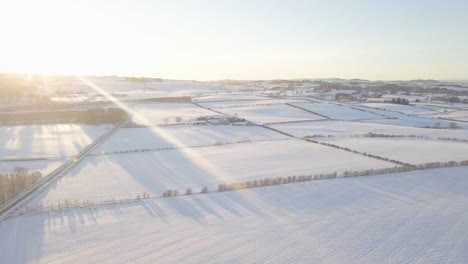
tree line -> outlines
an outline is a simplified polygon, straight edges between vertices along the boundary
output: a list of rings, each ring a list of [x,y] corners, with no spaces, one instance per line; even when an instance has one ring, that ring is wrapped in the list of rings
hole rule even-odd
[[[23,168],[17,168],[12,172],[0,172],[0,205],[5,203],[15,196],[28,188],[38,181],[42,176],[41,172],[37,171],[33,171],[31,172]]]
[[[70,122],[90,124],[118,123],[127,116],[127,113],[123,110],[119,108],[95,108],[97,109],[79,110],[40,111],[28,112],[24,112],[16,113],[12,112],[0,113],[0,124],[5,125],[26,125],[50,123],[57,123]]]

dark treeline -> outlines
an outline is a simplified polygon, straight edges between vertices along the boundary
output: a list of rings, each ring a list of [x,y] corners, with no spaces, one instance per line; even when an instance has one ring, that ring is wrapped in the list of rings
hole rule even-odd
[[[263,179],[251,180],[243,182],[227,183],[218,184],[218,191],[221,192],[252,188],[275,185],[287,184],[292,183],[326,179],[333,179],[339,177],[351,177],[375,175],[393,173],[439,168],[461,166],[468,166],[468,160],[463,161],[433,162],[417,165],[409,165],[378,169],[370,169],[358,171],[345,171],[339,175],[337,172],[311,175],[303,175],[283,177],[265,178]]]
[[[124,110],[117,108],[96,108],[98,109],[78,110],[43,111],[25,112],[21,112],[11,113],[13,112],[0,113],[0,124],[5,125],[21,125],[34,124],[72,122],[77,123],[94,124],[117,123],[126,117],[126,113]]]
[[[409,105],[409,100],[408,100],[404,98],[393,98],[390,100],[386,100],[383,102],[387,103],[398,104],[405,105]]]
[[[26,189],[31,186],[39,180],[42,176],[41,172],[36,171],[30,172],[23,168],[17,168],[12,172],[0,172],[0,205],[2,205],[13,197]]]
[[[110,101],[83,102],[71,103],[65,103],[51,102],[49,97],[45,96],[32,94],[28,95],[31,102],[31,104],[19,105],[14,105],[16,106],[2,108],[2,112],[34,111],[44,112],[47,111],[62,111],[66,110],[71,111],[78,108],[95,107],[93,108],[106,107],[115,107],[114,103]],[[177,97],[169,97],[151,98],[139,99],[125,100],[121,98],[115,98],[126,104],[133,103],[192,103],[192,98],[188,96],[179,96]],[[119,97],[118,95],[113,97]],[[2,98],[0,95],[0,100]]]

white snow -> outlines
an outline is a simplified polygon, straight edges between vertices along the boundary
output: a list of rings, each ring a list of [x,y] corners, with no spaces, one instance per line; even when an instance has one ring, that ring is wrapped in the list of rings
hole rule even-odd
[[[155,199],[135,203],[77,209],[16,217],[0,223],[0,254],[4,263],[199,263],[203,262],[224,263],[229,262],[258,263],[468,263],[468,179],[465,167],[443,169],[366,177],[326,180],[223,193],[216,193],[166,199]]]
[[[436,113],[430,108],[421,107],[419,106],[405,105],[386,103],[364,103],[366,104],[361,104],[362,106],[385,109],[385,110],[398,112],[406,114],[415,115],[428,115]]]
[[[53,124],[51,125],[6,126],[0,127],[0,138],[2,139],[0,151],[0,159],[20,159],[37,158],[60,157],[74,156],[108,130],[109,126],[104,125],[100,126],[94,126],[70,124]]]
[[[457,161],[468,160],[468,143],[463,143],[447,141],[441,141],[406,138],[348,138],[344,139],[334,138],[322,138],[317,140],[328,142],[333,144],[350,148],[350,149],[372,154],[412,164],[419,164],[431,162],[438,162]]]
[[[321,120],[326,119],[322,117],[288,105],[281,104],[279,105],[265,105],[245,107],[223,108],[215,109],[223,113],[231,115],[236,115],[247,120],[260,124],[280,122],[300,121],[311,120]]]
[[[202,108],[190,103],[155,103],[153,104],[139,104],[132,107],[134,111],[133,117],[133,121],[138,124],[143,125],[156,125],[165,124],[166,118],[169,124],[173,124],[177,123],[175,118],[179,117],[182,118],[182,122],[190,122],[198,117],[207,116],[215,116],[219,114],[209,110]]]
[[[395,167],[397,164],[299,139],[306,136],[361,152],[413,164],[468,160],[468,133],[468,105],[462,104],[430,103],[430,95],[385,95],[375,101],[401,96],[411,99],[429,99],[409,106],[385,103],[347,103],[329,102],[338,91],[311,91],[321,82],[317,80],[253,81],[226,81],[208,82],[137,79],[118,77],[84,77],[94,85],[114,96],[129,107],[133,123],[126,124],[74,167],[26,200],[11,218],[0,220],[0,263],[383,263],[468,263],[468,166],[349,178],[342,178],[278,185],[227,192],[216,192],[219,183],[244,182],[248,180]],[[68,124],[0,126],[0,171],[10,171],[18,167],[41,171],[45,175],[58,167],[106,132],[111,126],[92,126]],[[40,88],[42,93],[61,103],[96,102],[109,100],[74,78],[58,78]],[[133,100],[190,95],[195,103],[137,103]],[[44,209],[42,205],[73,203],[77,200],[96,202],[92,205],[76,205],[59,211]],[[178,197],[160,197],[169,189],[177,189],[182,195]],[[227,121],[229,116],[245,117],[246,122]],[[369,132],[400,137],[365,137]],[[440,118],[457,119],[458,129],[447,129],[453,121]],[[151,199],[133,200],[145,192],[151,195]],[[188,187],[193,189],[194,195],[183,195]],[[400,82],[404,85],[422,86],[416,82]],[[203,187],[209,188],[209,194],[198,194]],[[346,80],[332,79],[327,81],[349,84]],[[128,199],[121,202],[109,204],[111,199]],[[364,92],[368,82],[359,82]],[[456,138],[452,142],[440,138]]]
[[[377,119],[386,118],[368,111],[363,111],[357,110],[345,105],[341,105],[330,103],[295,103],[297,106],[311,111],[320,114],[324,115],[332,119],[345,120],[370,119]]]
[[[119,130],[109,139],[97,148],[93,153],[111,153],[121,151],[168,148],[179,147],[189,147],[210,145],[232,143],[244,141],[254,141],[284,139],[289,137],[282,134],[257,126],[212,125],[203,125],[191,126],[182,125],[178,126],[133,128],[124,128]]]
[[[260,100],[267,100],[268,98],[250,93],[235,92],[229,93],[225,93],[221,92],[219,93],[207,94],[197,97],[196,96],[193,100],[196,102],[202,103],[213,102],[225,102],[229,103],[230,101],[249,100],[255,101]]]
[[[56,169],[64,163],[66,162],[66,159],[49,159],[45,160],[37,160],[15,161],[0,161],[0,172],[11,172],[18,168],[24,168],[30,171],[40,171],[42,174],[44,176]]]
[[[72,200],[76,199],[103,200],[109,198],[135,198],[137,194],[146,191],[158,196],[168,189],[177,188],[184,192],[187,187],[198,189],[207,186],[211,189],[217,188],[217,184],[244,181],[250,179],[260,179],[270,177],[279,177],[299,175],[312,175],[322,173],[342,172],[346,170],[359,170],[395,167],[394,164],[366,157],[341,150],[299,140],[285,140],[269,141],[196,148],[186,148],[175,150],[156,151],[88,157],[67,175],[42,193],[35,203],[46,203],[50,201]]]
[[[269,126],[274,128],[301,138],[307,136],[320,135],[338,137],[345,137],[362,136],[369,133],[373,133],[391,135],[413,135],[432,138],[434,139],[441,138],[453,138],[465,140],[468,140],[468,130],[460,129],[442,129],[422,128],[406,126],[359,122],[339,121],[325,121],[321,122],[303,122],[284,124],[274,124]]]
[[[202,105],[211,108],[228,108],[235,107],[233,108],[242,107],[254,106],[267,105],[272,105],[290,103],[303,102],[305,102],[299,99],[297,100],[274,99],[263,99],[261,100],[237,100],[221,101],[207,102],[199,103]]]
[[[452,120],[467,121],[468,123],[468,111],[458,110],[454,110],[456,111],[451,111],[444,113],[437,114],[436,117],[441,118],[454,119]]]

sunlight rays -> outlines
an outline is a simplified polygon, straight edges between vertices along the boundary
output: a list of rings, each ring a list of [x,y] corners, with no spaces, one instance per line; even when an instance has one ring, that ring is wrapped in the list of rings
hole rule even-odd
[[[214,164],[186,145],[166,131],[157,126],[151,125],[150,120],[135,111],[126,104],[120,100],[97,85],[86,79],[84,77],[78,76],[77,78],[83,83],[91,88],[111,102],[123,110],[133,119],[140,123],[150,127],[152,132],[160,136],[168,142],[178,148],[181,153],[196,166],[200,168],[220,180],[220,183],[225,183],[232,182],[231,178]]]

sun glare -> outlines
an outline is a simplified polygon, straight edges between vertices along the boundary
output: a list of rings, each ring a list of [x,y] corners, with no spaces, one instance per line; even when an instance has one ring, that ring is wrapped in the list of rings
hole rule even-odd
[[[114,96],[90,81],[85,78],[79,76],[78,79],[84,84],[91,88],[99,94],[103,96],[110,101],[123,110],[128,114],[130,118],[135,120],[139,123],[144,124],[150,127],[153,133],[158,135],[166,140],[166,141],[180,149],[181,153],[193,164],[206,172],[210,175],[217,177],[220,182],[226,182],[228,183],[233,181],[230,177],[210,161],[205,158],[192,149],[187,147],[186,145],[179,140],[163,129],[156,126],[152,126],[150,120],[141,115],[134,111],[131,107]]]

